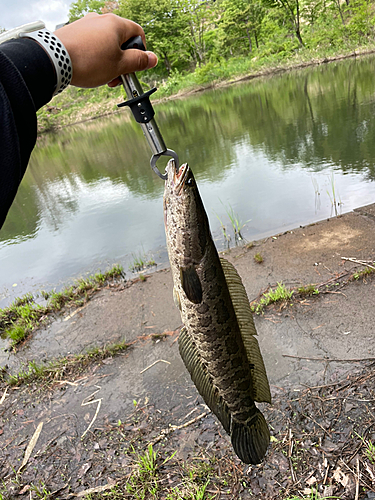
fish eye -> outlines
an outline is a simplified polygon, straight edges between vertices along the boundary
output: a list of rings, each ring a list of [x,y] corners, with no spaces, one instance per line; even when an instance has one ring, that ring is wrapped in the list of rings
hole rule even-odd
[[[191,187],[194,185],[194,181],[192,177],[189,177],[186,182],[187,185]]]

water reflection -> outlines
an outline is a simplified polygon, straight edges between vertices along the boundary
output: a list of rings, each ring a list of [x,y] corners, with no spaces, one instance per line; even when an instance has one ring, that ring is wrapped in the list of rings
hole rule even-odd
[[[157,106],[157,119],[167,145],[178,152],[182,162],[187,161],[194,170],[218,245],[222,245],[218,215],[224,220],[227,206],[231,206],[246,225],[244,232],[248,239],[254,239],[332,215],[332,181],[343,211],[374,201],[375,152],[374,129],[374,57],[331,64],[209,92],[182,100],[176,100]],[[12,288],[12,284],[22,282],[28,288],[32,279],[36,287],[47,282],[52,285],[85,271],[103,268],[105,263],[122,262],[127,267],[133,252],[151,252],[165,244],[161,203],[163,183],[149,168],[150,151],[138,125],[124,112],[40,138],[29,167],[0,236],[0,287]],[[162,158],[157,165],[162,168]]]

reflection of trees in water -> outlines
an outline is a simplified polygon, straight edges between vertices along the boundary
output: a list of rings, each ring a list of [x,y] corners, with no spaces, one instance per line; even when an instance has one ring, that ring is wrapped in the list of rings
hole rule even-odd
[[[39,215],[36,198],[33,194],[32,190],[26,182],[23,182],[20,187],[4,224],[0,232],[0,242],[8,240],[13,243],[18,243],[20,240],[32,238],[36,235],[39,222]]]
[[[248,83],[208,92],[186,99],[174,100],[156,106],[156,117],[167,146],[178,152],[181,162],[188,161],[197,177],[213,181],[221,180],[235,163],[238,143],[259,150],[271,160],[280,164],[285,169],[292,169],[296,163],[316,172],[333,165],[345,173],[360,172],[369,180],[375,180],[375,126],[373,118],[374,98],[373,57],[364,59],[348,60],[299,71],[293,71],[276,77],[253,80]],[[139,126],[126,111],[109,117],[66,129],[53,135],[43,136],[34,152],[19,194],[1,234],[1,240],[17,234],[34,235],[38,224],[38,206],[51,228],[57,229],[68,213],[73,214],[77,209],[77,179],[84,184],[98,183],[98,190],[102,180],[123,184],[134,197],[161,198],[164,185],[151,171],[149,163],[151,153]],[[158,162],[160,170],[168,159],[161,158]],[[59,188],[51,189],[51,183]]]
[[[36,196],[38,200],[39,212],[43,217],[43,221],[50,230],[55,231],[60,230],[65,222],[78,212],[80,192],[81,188],[75,175],[70,175],[53,182],[43,183],[35,187]]]

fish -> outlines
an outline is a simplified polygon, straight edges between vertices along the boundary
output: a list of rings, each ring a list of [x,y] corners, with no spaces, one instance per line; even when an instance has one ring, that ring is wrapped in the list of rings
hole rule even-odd
[[[256,331],[247,295],[240,276],[230,262],[219,256],[211,235],[208,218],[193,174],[187,163],[181,165],[176,173],[174,159],[168,162],[166,169],[167,176],[163,200],[164,218],[168,253],[173,279],[173,299],[180,312],[183,325],[179,335],[179,352],[195,386],[207,405],[216,416],[229,436],[235,453],[245,464],[258,464],[264,459],[270,440],[270,434],[267,422],[255,402],[271,402],[270,387],[256,335]]]

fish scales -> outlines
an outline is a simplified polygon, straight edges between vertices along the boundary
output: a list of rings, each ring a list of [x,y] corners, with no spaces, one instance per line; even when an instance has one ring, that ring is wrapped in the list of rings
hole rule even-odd
[[[263,416],[254,403],[254,365],[250,363],[224,271],[218,254],[210,233],[208,219],[192,173],[187,164],[181,166],[176,174],[173,159],[167,165],[168,176],[164,196],[164,212],[168,251],[174,283],[174,297],[176,304],[180,309],[182,321],[186,329],[182,337],[185,347],[180,343],[180,352],[195,384],[207,403],[215,408],[217,417],[222,420],[230,416],[231,423],[229,431],[235,451],[245,463],[259,463],[266,451],[269,441],[269,431]],[[264,392],[263,400],[270,400],[268,381],[263,382]],[[264,368],[262,359],[256,361]]]

